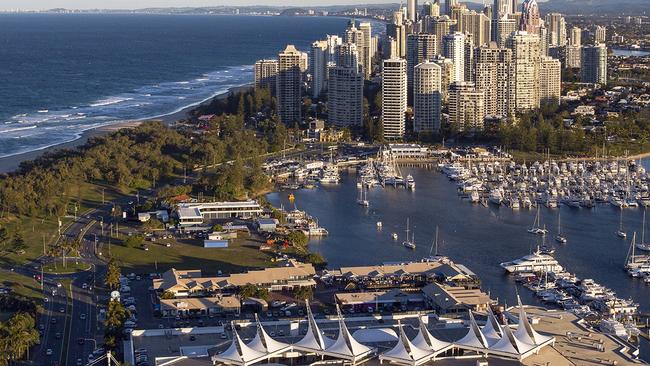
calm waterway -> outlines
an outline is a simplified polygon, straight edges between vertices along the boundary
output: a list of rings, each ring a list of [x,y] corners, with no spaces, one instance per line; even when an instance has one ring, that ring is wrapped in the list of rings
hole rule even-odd
[[[296,207],[316,217],[331,235],[310,242],[310,250],[322,253],[327,260],[330,268],[396,261],[418,260],[429,255],[437,226],[439,227],[439,253],[467,266],[481,278],[483,289],[502,302],[513,304],[515,300],[515,281],[500,268],[499,263],[524,256],[542,241],[540,237],[526,233],[535,218],[535,210],[514,210],[504,207],[474,205],[458,196],[455,183],[434,169],[402,167],[403,175],[412,174],[417,184],[415,192],[400,188],[372,188],[368,194],[371,206],[367,208],[357,205],[356,173],[352,170],[342,172],[341,184],[322,186],[318,189],[294,191]],[[571,208],[562,205],[557,209],[541,208],[541,220],[550,230],[549,243],[557,248],[555,256],[566,269],[581,278],[590,278],[615,290],[620,297],[631,298],[640,303],[642,312],[650,311],[650,286],[639,280],[630,278],[622,269],[628,249],[632,231],[641,232],[643,209],[625,209],[623,219],[624,229],[629,233],[627,241],[614,235],[619,225],[619,210],[610,205],[602,204],[591,210]],[[415,234],[416,250],[410,250],[402,246],[407,217]],[[288,191],[268,194],[269,201],[276,206],[292,207],[288,199]],[[569,239],[566,245],[558,245],[552,239],[557,232],[557,212],[561,212],[562,232]],[[525,302],[534,303],[538,302],[529,290],[518,287]],[[646,342],[641,353],[645,358],[649,354]],[[394,231],[400,238],[396,241],[390,237]],[[376,224],[380,220],[384,227],[379,231]]]

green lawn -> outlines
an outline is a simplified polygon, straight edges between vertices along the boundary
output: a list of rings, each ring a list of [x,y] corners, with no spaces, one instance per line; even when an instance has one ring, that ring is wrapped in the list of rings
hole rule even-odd
[[[40,287],[40,283],[35,280],[34,278],[16,273],[11,271],[4,270],[0,270],[0,286],[11,288],[13,293],[28,298],[33,299],[39,302],[43,299],[43,294]]]
[[[90,265],[82,262],[76,261],[73,259],[67,259],[64,267],[62,258],[57,258],[56,260],[47,264],[43,267],[43,271],[46,273],[67,274],[82,271],[88,270],[90,267]]]
[[[8,229],[9,232],[13,232],[18,229],[22,232],[26,247],[23,253],[3,253],[0,257],[0,267],[7,268],[20,264],[26,263],[39,257],[43,254],[43,242],[50,243],[54,242],[57,238],[58,234],[58,228],[57,217],[36,217],[7,215],[0,220],[0,224]],[[117,197],[122,194],[113,187],[95,184],[83,183],[74,187],[72,197],[81,204],[77,209],[77,215],[80,215],[89,210],[96,207],[102,203],[102,188],[104,188],[104,197],[105,201],[109,201]],[[62,225],[63,230],[74,218],[74,205],[70,204],[67,213],[70,217],[61,217]]]
[[[236,239],[231,241],[229,248],[203,248],[202,241],[196,240],[167,241],[147,242],[148,251],[138,248],[128,248],[120,244],[112,244],[110,250],[111,256],[117,260],[124,271],[131,271],[140,273],[155,272],[163,272],[173,267],[179,269],[199,269],[208,274],[215,274],[219,269],[224,273],[237,273],[253,267],[267,267],[271,265],[270,256],[259,250],[260,243],[252,239]],[[107,244],[102,243],[100,250],[103,256],[108,257],[109,251]],[[167,248],[164,242],[170,242],[172,246]]]

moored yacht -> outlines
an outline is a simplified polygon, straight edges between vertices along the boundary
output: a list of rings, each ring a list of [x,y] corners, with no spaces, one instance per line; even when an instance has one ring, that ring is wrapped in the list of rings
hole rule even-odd
[[[550,255],[541,253],[539,249],[535,252],[515,260],[501,263],[500,266],[506,270],[509,273],[542,272],[559,272],[563,271],[563,268],[555,258]]]

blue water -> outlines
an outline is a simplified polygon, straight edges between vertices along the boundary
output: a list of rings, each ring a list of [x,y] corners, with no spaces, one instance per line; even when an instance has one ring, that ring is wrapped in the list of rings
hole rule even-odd
[[[612,49],[613,54],[616,56],[634,56],[641,57],[650,55],[650,52],[646,51],[638,50],[615,49]]]
[[[328,17],[285,17],[79,14],[2,14],[0,18],[0,157],[36,150],[76,139],[85,130],[119,121],[149,118],[169,114],[224,92],[233,87],[253,82],[252,64],[259,58],[274,58],[289,42],[307,52],[312,41],[324,38],[326,34],[342,34],[349,19]]]

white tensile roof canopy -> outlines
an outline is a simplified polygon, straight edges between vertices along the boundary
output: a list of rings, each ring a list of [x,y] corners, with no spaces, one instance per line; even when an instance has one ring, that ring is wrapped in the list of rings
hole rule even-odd
[[[412,366],[417,366],[427,362],[434,358],[435,353],[433,350],[419,347],[409,340],[404,331],[400,322],[399,325],[399,335],[397,343],[393,348],[385,352],[379,356],[381,363],[385,360],[397,364]],[[421,335],[421,331],[420,333],[417,335]]]

